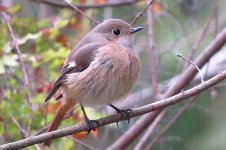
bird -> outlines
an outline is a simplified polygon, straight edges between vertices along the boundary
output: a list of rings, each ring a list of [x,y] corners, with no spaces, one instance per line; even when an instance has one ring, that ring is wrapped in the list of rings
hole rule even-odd
[[[56,99],[64,98],[65,102],[58,110],[53,121],[48,129],[48,132],[56,130],[62,121],[66,113],[70,111],[77,104],[79,104],[84,115],[85,120],[89,128],[88,133],[92,130],[96,130],[93,128],[92,121],[87,116],[85,112],[84,106],[91,107],[99,106],[107,104],[113,108],[119,113],[126,113],[131,109],[122,110],[113,105],[112,103],[125,99],[125,98],[131,90],[133,86],[136,82],[139,76],[141,68],[141,61],[137,52],[134,48],[134,34],[144,28],[140,27],[133,28],[131,25],[124,21],[119,19],[108,19],[99,24],[83,37],[72,50],[67,57],[59,75],[59,76],[45,100],[46,104],[61,87],[63,92]],[[49,145],[51,141],[46,141],[43,145]]]

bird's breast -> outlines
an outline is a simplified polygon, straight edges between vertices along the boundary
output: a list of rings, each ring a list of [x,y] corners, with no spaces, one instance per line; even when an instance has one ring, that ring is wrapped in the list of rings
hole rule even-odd
[[[99,48],[93,60],[88,68],[82,72],[78,73],[69,74],[66,81],[66,87],[64,90],[65,96],[71,99],[75,99],[84,105],[98,105],[107,104],[113,101],[119,100],[125,97],[132,88],[138,77],[140,70],[140,60],[137,54],[133,51],[122,46],[111,44]]]

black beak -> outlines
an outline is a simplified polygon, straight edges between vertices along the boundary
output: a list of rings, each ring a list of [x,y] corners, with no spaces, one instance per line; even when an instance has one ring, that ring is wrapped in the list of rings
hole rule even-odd
[[[135,27],[137,28],[132,28],[130,32],[130,34],[132,34],[137,32],[143,29],[143,27]]]

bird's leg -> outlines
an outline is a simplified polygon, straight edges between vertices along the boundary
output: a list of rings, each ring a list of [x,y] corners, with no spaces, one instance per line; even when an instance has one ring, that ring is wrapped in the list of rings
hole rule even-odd
[[[123,118],[124,113],[128,119],[128,125],[130,121],[129,115],[130,114],[128,113],[133,111],[130,109],[122,110],[113,105],[109,103],[109,107],[110,105],[114,110],[115,108],[116,112],[121,114],[121,118]],[[118,123],[118,122],[116,122],[116,123],[119,128]]]
[[[95,131],[95,129],[93,125],[93,122],[97,123],[98,124],[99,124],[97,120],[90,120],[87,116],[83,105],[81,105],[81,108],[84,115],[86,124],[88,125],[88,129],[87,134],[89,134],[91,130]]]

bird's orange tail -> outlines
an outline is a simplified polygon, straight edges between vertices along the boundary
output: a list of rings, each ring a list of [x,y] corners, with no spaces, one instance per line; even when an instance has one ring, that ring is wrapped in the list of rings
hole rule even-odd
[[[47,131],[48,132],[56,130],[58,128],[64,117],[67,112],[72,109],[75,104],[75,101],[71,100],[66,100],[66,102],[58,109],[57,114],[56,114],[54,119]],[[51,140],[47,141],[46,141],[42,144],[45,146],[50,146]]]

